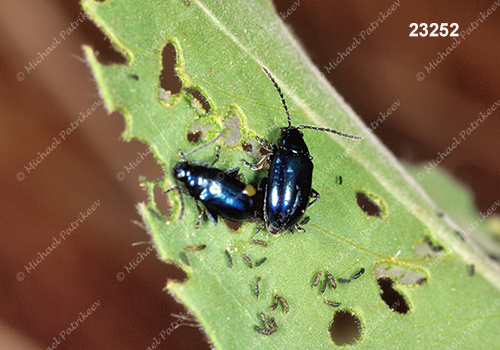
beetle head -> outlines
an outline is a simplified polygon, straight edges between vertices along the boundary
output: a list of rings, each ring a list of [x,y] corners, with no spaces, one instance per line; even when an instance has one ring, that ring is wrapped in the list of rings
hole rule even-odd
[[[186,182],[189,175],[189,169],[188,171],[189,166],[188,162],[184,161],[182,161],[178,163],[173,167],[171,172],[173,177],[177,180],[181,181],[182,182]]]
[[[309,156],[309,152],[306,144],[303,138],[303,133],[295,127],[290,126],[290,127],[281,128],[281,136],[279,142],[279,148],[298,154],[298,155]]]

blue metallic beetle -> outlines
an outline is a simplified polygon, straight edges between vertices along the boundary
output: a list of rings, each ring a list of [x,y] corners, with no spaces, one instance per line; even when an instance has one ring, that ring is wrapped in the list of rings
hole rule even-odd
[[[319,194],[312,187],[312,176],[313,168],[312,157],[303,138],[303,133],[298,129],[309,129],[330,132],[345,137],[355,139],[361,139],[361,137],[347,134],[331,129],[302,125],[293,128],[285,100],[280,88],[267,69],[263,66],[263,69],[273,83],[279,94],[288,118],[288,127],[281,128],[281,135],[277,146],[273,142],[269,145],[259,138],[257,138],[260,144],[270,152],[255,165],[243,160],[244,164],[254,170],[261,170],[269,158],[271,162],[268,177],[262,180],[261,186],[264,192],[264,202],[263,215],[269,232],[274,235],[279,235],[289,229],[292,233],[294,228],[300,231],[306,231],[299,225],[306,224],[309,220],[309,216],[299,223],[307,208],[319,199]]]
[[[185,155],[180,151],[181,158],[177,164],[173,167],[172,172],[173,177],[178,181],[183,183],[189,194],[195,200],[199,215],[195,225],[198,229],[204,211],[199,206],[198,201],[202,202],[208,217],[215,226],[217,226],[218,215],[232,221],[251,221],[257,218],[262,211],[263,201],[261,194],[254,186],[245,184],[237,178],[239,167],[225,171],[212,167],[219,159],[220,147],[217,147],[217,151],[215,159],[209,167],[206,162],[195,161],[191,162],[187,161],[187,156],[213,143],[222,136],[225,131],[224,129],[215,139],[201,146]],[[181,218],[183,213],[183,208],[182,193],[186,194],[182,188],[176,185],[166,191],[166,193],[172,190],[178,190],[181,195]]]

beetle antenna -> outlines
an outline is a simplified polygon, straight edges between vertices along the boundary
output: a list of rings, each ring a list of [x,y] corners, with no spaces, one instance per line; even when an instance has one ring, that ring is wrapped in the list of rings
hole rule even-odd
[[[268,76],[273,83],[275,87],[279,93],[283,105],[287,115],[289,126],[290,127],[292,126],[291,119],[285,100],[284,96],[280,88],[275,80],[269,71],[264,67],[262,67],[264,71]]]
[[[331,129],[327,128],[316,127],[312,126],[301,125],[296,127],[298,129],[310,129],[314,130],[323,131],[329,132],[343,137],[354,139],[362,139],[362,137],[360,136],[348,134]]]
[[[195,149],[185,155],[181,153],[181,157],[184,159],[188,156],[210,145],[214,143],[219,139],[222,137],[226,130],[226,128],[224,128],[218,136],[212,140],[206,143],[201,145]]]
[[[299,129],[310,129],[314,130],[330,132],[343,137],[354,139],[362,139],[362,137],[354,135],[348,134],[331,129],[327,128],[316,127],[303,125],[301,125],[296,128]],[[287,115],[289,126],[290,127],[292,126],[291,119],[285,100],[284,96],[280,88],[274,78],[268,70],[264,67],[262,67],[264,71],[268,76],[273,83],[275,87],[279,93],[283,105]]]

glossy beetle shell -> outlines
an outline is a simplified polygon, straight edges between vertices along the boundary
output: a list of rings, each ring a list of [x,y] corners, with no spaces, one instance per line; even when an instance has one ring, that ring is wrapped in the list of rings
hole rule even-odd
[[[281,129],[281,136],[279,141],[279,145],[271,158],[271,165],[265,185],[264,213],[268,231],[276,236],[295,226],[303,216],[308,205],[311,192],[313,164],[300,130],[290,127]]]
[[[289,229],[292,233],[294,228],[305,231],[300,225],[306,224],[310,218],[306,217],[299,225],[299,220],[303,217],[307,208],[319,199],[319,193],[312,189],[312,180],[313,162],[300,129],[309,129],[328,132],[344,137],[355,139],[360,139],[361,137],[344,133],[333,129],[303,125],[293,127],[290,115],[282,92],[278,84],[267,68],[261,67],[274,85],[279,94],[288,119],[288,127],[281,128],[281,134],[278,146],[272,144],[271,153],[264,157],[255,165],[242,161],[245,165],[255,170],[262,169],[267,159],[271,160],[270,170],[267,178],[261,182],[260,188],[264,188],[264,218],[269,232],[275,235],[279,235]],[[263,147],[269,150],[269,145],[257,138]],[[313,201],[309,203],[310,197],[314,197]]]
[[[248,186],[236,178],[235,173],[224,172],[219,169],[198,165],[194,165],[188,162],[180,162],[173,167],[172,174],[177,180],[183,183],[191,196],[197,200],[201,200],[207,211],[215,220],[216,225],[217,215],[233,221],[245,221],[253,218],[263,205],[259,195],[249,196],[247,193]]]

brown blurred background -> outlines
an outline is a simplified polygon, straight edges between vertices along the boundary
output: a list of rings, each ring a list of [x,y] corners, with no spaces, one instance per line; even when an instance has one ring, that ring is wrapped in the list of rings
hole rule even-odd
[[[0,3],[1,89],[1,191],[3,199],[0,212],[3,242],[0,247],[0,349],[46,349],[60,333],[96,302],[101,305],[59,345],[56,349],[146,349],[177,318],[171,314],[186,314],[186,310],[163,290],[168,278],[181,279],[185,276],[180,270],[156,260],[154,252],[128,274],[124,267],[147,250],[147,245],[131,246],[135,242],[148,241],[149,237],[133,220],[140,220],[135,208],[136,203],[147,199],[138,182],[140,174],[152,180],[163,174],[150,155],[120,182],[116,175],[146,147],[138,142],[124,143],[119,136],[125,127],[123,117],[116,113],[108,116],[102,106],[98,108],[33,170],[27,173],[25,167],[83,112],[98,100],[96,84],[83,60],[82,45],[87,44],[98,50],[101,63],[125,62],[91,21],[85,20],[29,74],[24,68],[79,16],[81,9],[77,1],[43,1]],[[336,89],[369,125],[398,100],[401,106],[374,131],[399,158],[414,162],[427,162],[446,150],[458,135],[500,98],[500,9],[494,12],[429,74],[423,69],[453,42],[452,38],[410,37],[410,23],[455,22],[464,30],[492,5],[493,1],[401,2],[397,9],[329,73],[325,68],[352,44],[353,40],[395,2],[391,1],[343,4],[326,0],[310,1],[299,0],[299,6],[286,19],[314,61]],[[473,190],[479,210],[486,210],[499,198],[500,160],[499,154],[500,111],[496,111],[440,164]],[[159,345],[161,349],[209,349],[202,333],[195,327],[181,326]],[[53,243],[55,238],[97,200],[100,206],[28,274],[26,267]],[[294,1],[278,1],[275,6],[285,15]],[[123,281],[116,280],[119,272],[125,272]],[[422,81],[416,80],[419,72],[426,73]],[[179,84],[174,80],[165,84]]]

